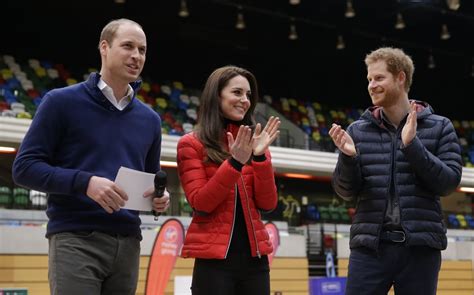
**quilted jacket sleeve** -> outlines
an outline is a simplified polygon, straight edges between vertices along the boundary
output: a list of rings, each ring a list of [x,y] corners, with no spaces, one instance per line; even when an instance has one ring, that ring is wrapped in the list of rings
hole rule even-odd
[[[229,191],[233,190],[236,182],[240,177],[241,173],[232,167],[229,161],[225,161],[218,167],[216,172],[209,178],[206,169],[202,154],[204,147],[192,134],[187,134],[180,139],[177,148],[177,160],[179,177],[189,204],[195,210],[202,213],[210,213],[229,197]]]
[[[424,183],[424,185],[437,195],[445,196],[454,191],[461,181],[462,167],[461,149],[453,124],[447,119],[443,119],[443,127],[439,136],[438,148],[436,154],[431,153],[423,144],[419,138],[415,137],[411,143],[401,149],[410,163],[416,174]]]
[[[332,184],[333,188],[338,195],[345,200],[350,201],[356,196],[361,187],[362,183],[362,176],[360,167],[359,162],[359,156],[354,157],[350,157],[341,152],[340,152],[337,163],[335,169],[333,173]],[[350,125],[347,131],[351,135],[351,127]]]
[[[271,155],[268,150],[265,155],[266,157],[265,161],[260,162],[252,161],[252,166],[254,169],[254,193],[256,206],[260,209],[266,211],[271,211],[276,208],[277,202],[277,194],[274,173],[273,168],[271,162]]]

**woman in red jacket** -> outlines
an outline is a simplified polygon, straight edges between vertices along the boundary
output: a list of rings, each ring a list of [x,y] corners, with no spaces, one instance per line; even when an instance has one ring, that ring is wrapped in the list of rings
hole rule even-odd
[[[192,285],[192,295],[254,294],[259,295],[270,293],[269,267],[267,255],[273,251],[272,243],[261,219],[261,211],[272,211],[277,205],[277,194],[269,147],[279,134],[280,119],[276,117],[270,117],[265,127],[255,123],[253,114],[258,98],[257,83],[253,74],[246,70],[235,66],[225,66],[214,71],[209,77],[202,93],[197,125],[194,132],[187,134],[180,139],[177,149],[178,172],[187,199],[193,210],[193,219],[188,229],[181,255],[186,258],[190,257],[195,258]]]

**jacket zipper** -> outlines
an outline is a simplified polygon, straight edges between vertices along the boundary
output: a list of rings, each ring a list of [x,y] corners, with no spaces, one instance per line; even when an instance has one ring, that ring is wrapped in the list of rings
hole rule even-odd
[[[395,201],[399,204],[398,205],[397,207],[399,212],[399,222],[400,226],[405,234],[405,239],[406,237],[406,233],[402,223],[401,204],[399,194],[398,196],[397,184],[397,180],[395,170],[396,160],[395,162],[397,148],[396,147],[401,145],[398,142],[398,135],[400,135],[400,142],[401,140],[401,133],[402,129],[397,129],[397,135],[395,139],[395,144],[396,144],[394,152],[394,166],[392,170],[393,184],[393,189]]]
[[[233,220],[232,224],[230,237],[226,251],[224,259],[225,258],[227,258],[228,252],[230,248],[230,245],[232,240],[235,223],[236,214],[237,200],[237,195],[238,187],[236,183],[235,186],[235,192],[234,197],[235,195],[234,201],[234,205]]]
[[[241,177],[243,187],[246,197],[247,204],[247,208],[250,224],[251,222],[252,231],[255,242],[256,248],[256,253],[259,258],[261,258],[261,255],[259,249],[258,243],[254,226],[251,215],[251,212],[249,204],[249,199],[245,185],[245,184],[242,174]]]
[[[394,166],[396,154],[396,148],[397,136],[392,134],[391,131],[384,127],[385,130],[387,131],[391,138],[391,167],[389,183],[387,194],[390,198],[391,197],[390,190],[392,183],[394,183],[393,176],[394,178],[394,171],[395,167]],[[377,246],[376,251],[377,257],[380,257],[379,247],[380,243],[380,238],[383,227],[384,221],[387,211],[389,202],[387,201],[383,215],[381,224],[378,230],[377,237]],[[392,206],[394,205],[390,202]]]

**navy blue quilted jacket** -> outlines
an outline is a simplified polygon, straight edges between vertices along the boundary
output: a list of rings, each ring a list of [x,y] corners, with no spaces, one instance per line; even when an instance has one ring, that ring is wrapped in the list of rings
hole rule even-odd
[[[401,131],[407,118],[401,122],[395,136],[384,127],[381,120],[381,108],[371,107],[364,112],[359,120],[352,123],[347,129],[356,146],[357,156],[352,158],[345,155],[341,152],[333,175],[332,185],[337,194],[345,200],[355,200],[356,212],[350,232],[350,248],[367,247],[374,250],[378,248],[379,238],[390,193],[389,190],[391,179],[394,178],[394,190],[399,199],[401,224],[406,234],[407,246],[427,246],[442,250],[447,247],[446,229],[439,197],[448,195],[456,189],[461,180],[462,168],[461,148],[454,127],[449,119],[435,114],[428,103],[417,101],[417,134],[409,146],[403,146],[401,139]]]

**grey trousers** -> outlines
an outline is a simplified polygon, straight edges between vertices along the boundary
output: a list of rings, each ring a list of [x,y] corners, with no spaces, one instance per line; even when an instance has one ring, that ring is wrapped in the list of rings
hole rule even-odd
[[[138,278],[140,251],[140,240],[135,237],[126,237],[115,235],[111,235],[95,231],[89,232],[65,232],[52,235],[49,239],[49,268],[48,273],[51,295],[97,295],[101,294],[126,295],[135,295]]]

